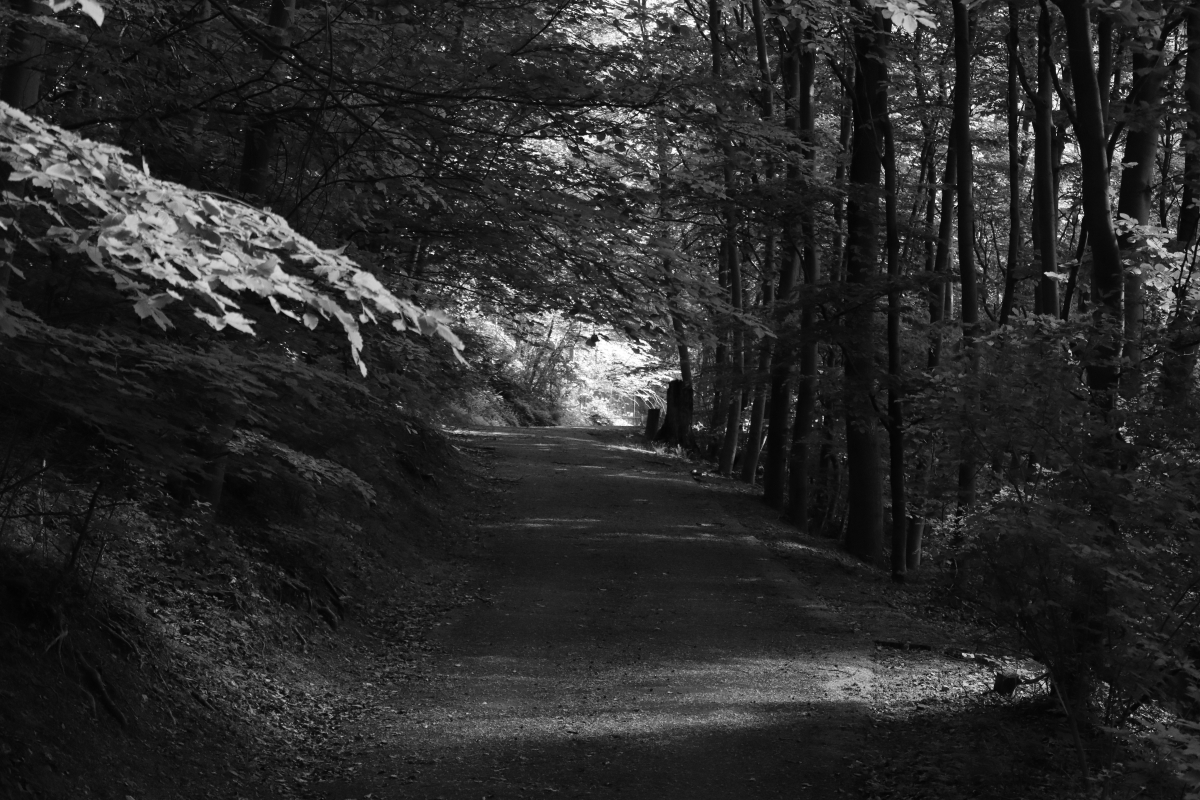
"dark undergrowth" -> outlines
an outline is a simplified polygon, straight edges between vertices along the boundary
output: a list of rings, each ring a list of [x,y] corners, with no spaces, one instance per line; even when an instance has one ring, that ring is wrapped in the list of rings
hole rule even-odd
[[[423,635],[445,610],[476,601],[465,558],[474,548],[468,524],[487,479],[464,446],[412,420],[375,421],[369,426],[351,422],[327,426],[320,437],[289,436],[285,426],[229,452],[219,514],[184,490],[102,493],[53,469],[29,469],[37,460],[9,458],[9,492],[0,549],[0,736],[0,796],[49,798],[294,797],[335,760],[330,738],[354,708],[367,708],[372,686],[421,680],[429,648]]]

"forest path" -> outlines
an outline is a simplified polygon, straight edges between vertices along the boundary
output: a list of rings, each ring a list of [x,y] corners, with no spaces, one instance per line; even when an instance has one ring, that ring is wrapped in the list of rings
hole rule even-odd
[[[502,512],[482,526],[494,535],[485,592],[491,602],[459,611],[433,636],[440,652],[431,683],[399,689],[391,705],[405,710],[375,751],[376,797],[436,798],[583,797],[702,798],[833,797],[848,787],[848,762],[872,725],[867,706],[874,680],[871,637],[885,605],[864,616],[835,612],[822,593],[823,582],[853,569],[815,549],[820,572],[793,571],[797,559],[782,559],[731,514],[714,478],[696,482],[686,462],[632,447],[628,435],[579,429],[480,431],[472,443],[494,449],[496,474],[511,485]],[[756,505],[756,518],[774,517]]]
[[[938,655],[916,666],[934,681],[915,693],[912,664],[898,665],[874,647],[876,637],[929,641],[936,633],[892,604],[884,573],[860,569],[828,541],[794,539],[778,517],[736,482],[690,475],[693,464],[639,448],[629,429],[497,429],[464,434],[461,444],[486,451],[496,479],[506,487],[500,505],[479,526],[490,540],[480,578],[487,601],[453,611],[431,635],[435,653],[421,680],[373,688],[374,721],[354,729],[356,777],[321,786],[325,798],[516,798],[521,797],[748,798],[853,796],[867,780],[865,746],[894,741],[879,712],[904,706],[909,714],[950,690]],[[967,688],[968,668],[951,665],[955,697],[986,690],[986,675]],[[945,728],[945,719],[929,719],[933,730]],[[965,760],[976,743],[963,741]]]

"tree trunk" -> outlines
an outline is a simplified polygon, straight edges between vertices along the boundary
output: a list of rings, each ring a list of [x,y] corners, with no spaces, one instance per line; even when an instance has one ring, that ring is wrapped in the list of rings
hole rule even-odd
[[[886,42],[889,24],[877,10],[866,15],[870,23],[859,23],[854,35],[854,50],[857,67],[854,85],[854,124],[847,204],[847,282],[855,291],[845,315],[846,441],[848,476],[848,510],[845,543],[851,553],[874,564],[881,560],[883,539],[883,493],[878,432],[874,404],[877,339],[873,293],[879,258],[878,226],[883,143],[879,134],[879,122],[886,114],[887,95]],[[860,2],[855,5],[865,12]]]
[[[678,379],[668,383],[666,416],[654,440],[672,446],[679,445],[692,450],[695,444],[692,434],[692,426],[694,397],[692,386]]]
[[[1062,12],[1067,36],[1069,61],[1077,115],[1076,136],[1080,153],[1082,199],[1092,254],[1096,333],[1087,368],[1088,383],[1095,403],[1103,409],[1112,409],[1118,378],[1117,357],[1120,349],[1122,316],[1122,269],[1119,248],[1113,225],[1108,188],[1109,169],[1102,98],[1094,62],[1090,11],[1085,0],[1053,0]]]
[[[845,198],[839,193],[835,198],[833,211],[834,225],[831,240],[831,258],[828,271],[829,282],[834,284],[844,282],[844,270],[846,255],[844,239],[845,217]],[[852,105],[848,96],[842,103],[839,133],[839,156],[835,170],[834,184],[837,190],[841,191],[845,184],[846,174],[846,156],[849,152],[853,126]]]
[[[902,295],[899,287],[900,277],[900,241],[897,208],[897,173],[894,137],[890,117],[885,113],[879,124],[884,140],[886,247],[886,260],[889,283],[887,315],[889,469],[891,493],[891,568],[893,581],[901,582],[905,580],[907,565],[906,551],[907,515],[905,472],[905,439],[904,435],[901,325]]]
[[[714,408],[714,423],[724,417],[724,434],[718,457],[718,473],[726,477],[731,477],[740,435],[744,362],[743,333],[737,320],[732,318],[728,357],[730,368],[724,393],[724,405]],[[736,313],[742,310],[742,284],[736,231],[737,225],[735,210],[731,201],[727,201],[723,210],[724,224],[723,259],[731,307]],[[712,76],[720,83],[723,77],[721,32],[723,27],[720,0],[708,0]],[[732,147],[726,133],[721,133],[721,146],[724,154],[723,179],[726,199],[733,197],[734,173]],[[725,108],[719,100],[716,107],[718,118],[725,118]]]
[[[732,477],[741,431],[742,405],[744,385],[744,334],[737,319],[733,321],[729,362],[731,367],[727,391],[727,402],[725,414],[725,431],[718,466],[719,475]],[[736,222],[731,219],[727,221],[725,250],[729,273],[730,303],[735,312],[743,311],[743,296],[740,263],[735,230]],[[727,169],[727,182],[732,184],[732,164]]]
[[[794,291],[800,269],[800,259],[797,254],[801,237],[799,225],[789,220],[785,233],[786,250],[780,263],[778,283],[775,296],[778,307],[774,315],[775,330],[781,337],[776,346],[771,369],[770,403],[768,409],[766,452],[763,483],[765,503],[772,508],[783,509],[786,500],[788,476],[788,448],[791,413],[791,383],[794,355],[789,337],[785,335],[784,323],[788,306],[795,300]],[[792,35],[781,68],[786,100],[785,110],[787,127],[794,132],[799,132],[800,36]],[[799,168],[793,159],[789,159],[786,174],[789,187],[798,187],[801,178]]]
[[[247,122],[239,186],[240,192],[260,199],[264,197],[270,180],[270,169],[276,147],[278,123],[275,113],[267,111],[253,116]],[[268,79],[275,76],[282,51],[287,45],[296,10],[296,0],[273,0],[268,19],[270,41],[260,48],[261,56],[273,65],[268,71]]]
[[[1184,97],[1187,109],[1186,126],[1183,135],[1184,165],[1184,185],[1178,221],[1176,248],[1185,253],[1192,252],[1200,224],[1200,116],[1200,0],[1193,0],[1186,10],[1187,32],[1187,57],[1184,76]],[[1161,378],[1163,404],[1169,408],[1180,408],[1187,405],[1200,342],[1200,332],[1197,328],[1196,304],[1181,291],[1176,299],[1172,316],[1168,324],[1171,335],[1164,355]],[[1195,260],[1193,255],[1190,269],[1195,270]]]
[[[1142,225],[1148,224],[1152,202],[1152,186],[1160,139],[1162,90],[1166,74],[1159,57],[1140,48],[1132,48],[1131,56],[1135,90],[1131,91],[1127,107],[1126,138],[1117,207],[1118,217],[1125,215]],[[1125,336],[1123,358],[1122,391],[1135,396],[1141,384],[1142,347],[1141,337],[1144,318],[1143,275],[1133,267],[1124,276],[1124,310]],[[1126,231],[1119,238],[1119,247],[1127,259],[1141,243],[1143,237]]]
[[[1193,245],[1200,222],[1200,0],[1193,0],[1186,10],[1187,56],[1184,77],[1184,97],[1187,110],[1185,131],[1183,135],[1184,167],[1184,185],[1178,220],[1177,238],[1180,249],[1185,249]]]
[[[931,286],[929,297],[929,317],[931,332],[926,368],[933,370],[940,366],[940,359],[943,341],[941,325],[946,316],[946,296],[950,293],[949,278],[950,253],[953,247],[955,195],[957,184],[957,124],[952,122],[949,133],[941,188],[939,226],[934,261],[934,281]]]
[[[773,349],[772,338],[764,336],[759,345],[759,356],[754,378],[754,396],[750,416],[750,425],[743,455],[741,477],[743,481],[752,484],[756,481],[763,441],[763,432]],[[773,87],[761,0],[752,0],[752,18],[755,32],[757,61],[761,86],[759,97],[761,116],[768,121],[774,116]],[[762,279],[762,310],[765,315],[772,312],[777,267],[776,245],[777,231],[769,219],[764,244]],[[775,172],[773,159],[768,158],[765,170],[766,183],[773,183]]]
[[[799,356],[800,365],[789,469],[789,491],[788,520],[803,532],[808,532],[810,511],[810,441],[815,419],[818,372],[818,352],[816,332],[816,311],[811,295],[805,299],[801,309]],[[799,71],[798,96],[798,133],[803,143],[805,157],[812,171],[816,160],[814,87],[815,83],[815,47],[802,47],[798,53]],[[803,243],[801,264],[805,286],[814,289],[820,280],[821,268],[816,240],[815,212],[811,204],[806,204],[801,214],[800,225]],[[804,34],[811,39],[812,31],[810,27]]]
[[[978,295],[974,255],[975,235],[973,177],[974,164],[971,131],[972,80],[970,71],[972,58],[970,13],[964,0],[953,0],[955,81],[954,98],[954,127],[956,134],[956,144],[958,200],[958,250],[961,292],[960,310],[964,348],[970,374],[977,375],[978,359],[975,340],[978,332]],[[973,446],[964,431],[959,467],[958,504],[960,511],[968,510],[975,502],[975,455]],[[975,403],[969,393],[967,401],[968,413]]]
[[[1021,259],[1022,226],[1021,203],[1021,183],[1022,163],[1019,140],[1020,110],[1018,79],[1018,50],[1019,20],[1016,0],[1009,0],[1008,7],[1009,32],[1007,38],[1007,89],[1006,94],[1009,200],[1009,227],[1004,288],[997,322],[1002,326],[1008,323],[1012,311]]]
[[[741,478],[744,482],[755,484],[763,442],[763,433],[771,367],[773,345],[770,337],[764,336],[759,344],[759,356],[754,378],[754,395],[751,408],[749,429],[743,455]],[[766,236],[764,244],[762,292],[761,308],[764,315],[770,313],[774,298],[775,263],[777,259],[775,234],[773,230]]]
[[[1039,278],[1036,291],[1035,313],[1056,316],[1059,312],[1058,281],[1050,275],[1057,275],[1058,203],[1058,190],[1054,165],[1053,84],[1053,63],[1051,59],[1051,13],[1043,4],[1038,18],[1037,57],[1037,85],[1035,103],[1034,140],[1033,233],[1039,261]]]

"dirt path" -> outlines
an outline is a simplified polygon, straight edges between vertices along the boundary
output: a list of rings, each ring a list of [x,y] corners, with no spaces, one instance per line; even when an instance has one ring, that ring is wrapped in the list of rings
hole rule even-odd
[[[503,515],[486,526],[494,534],[493,573],[484,591],[491,603],[470,609],[441,629],[435,641],[445,653],[427,690],[405,688],[393,704],[406,710],[376,754],[389,780],[378,796],[467,798],[550,795],[685,798],[725,797],[832,796],[847,785],[843,758],[871,725],[864,704],[873,680],[870,639],[831,612],[815,586],[807,585],[723,508],[710,486],[695,481],[680,463],[575,430],[485,434],[478,443],[495,448],[497,475],[512,482]]]
[[[497,477],[508,484],[505,501],[483,528],[492,540],[482,603],[454,613],[434,634],[435,652],[426,680],[378,689],[373,723],[362,732],[355,778],[322,786],[327,798],[513,798],[517,797],[746,798],[858,796],[865,785],[887,788],[886,762],[866,749],[899,751],[889,744],[890,722],[931,707],[929,697],[897,691],[912,682],[912,669],[881,662],[873,639],[902,631],[914,639],[937,635],[901,615],[884,596],[880,576],[869,577],[821,543],[769,543],[774,516],[726,482],[691,477],[687,463],[635,448],[625,435],[570,429],[480,432],[467,442],[491,452]],[[935,699],[984,692],[987,675],[935,663],[930,693]]]

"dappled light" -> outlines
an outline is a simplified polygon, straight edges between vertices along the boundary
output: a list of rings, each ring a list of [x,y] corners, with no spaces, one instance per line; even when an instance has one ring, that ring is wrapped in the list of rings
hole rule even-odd
[[[741,657],[709,662],[664,662],[610,672],[590,671],[587,711],[579,714],[545,696],[530,677],[554,669],[554,664],[529,663],[528,659],[495,656],[461,661],[447,676],[456,693],[464,693],[468,700],[454,706],[424,708],[423,715],[430,725],[427,735],[431,742],[444,741],[454,748],[486,745],[496,739],[518,744],[527,739],[551,744],[617,735],[642,737],[693,736],[810,722],[836,704],[846,713],[866,704],[871,696],[872,671],[860,666],[840,666],[838,653],[828,653],[817,663],[766,657]],[[841,654],[843,662],[853,654]],[[470,676],[469,683],[458,676]]]

